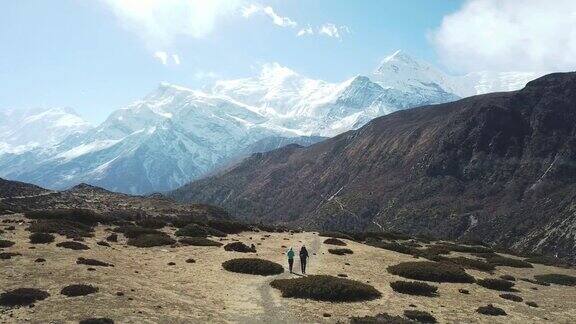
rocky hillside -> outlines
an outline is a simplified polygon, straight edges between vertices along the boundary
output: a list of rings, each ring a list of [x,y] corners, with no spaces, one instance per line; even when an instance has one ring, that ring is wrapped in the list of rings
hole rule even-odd
[[[556,73],[534,80],[520,91],[476,96],[449,103],[397,112],[374,120],[356,131],[351,131],[309,147],[289,146],[267,153],[253,155],[242,163],[222,174],[194,182],[170,194],[180,201],[210,203],[222,206],[249,220],[296,224],[325,229],[367,230],[390,229],[455,239],[459,238],[476,239],[502,244],[519,250],[544,252],[575,260],[576,232],[575,198],[576,194],[576,73]]]

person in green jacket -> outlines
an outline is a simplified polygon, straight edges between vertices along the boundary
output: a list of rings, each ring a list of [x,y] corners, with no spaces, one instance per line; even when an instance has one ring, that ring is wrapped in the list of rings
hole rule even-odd
[[[291,274],[293,271],[293,267],[295,252],[294,252],[292,247],[286,253],[288,258],[289,270]]]

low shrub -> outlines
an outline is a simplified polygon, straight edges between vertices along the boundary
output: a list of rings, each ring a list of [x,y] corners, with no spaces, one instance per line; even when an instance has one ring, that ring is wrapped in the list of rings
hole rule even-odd
[[[530,301],[529,302],[525,302],[526,305],[537,308],[538,307],[537,303]]]
[[[7,248],[12,246],[16,243],[15,242],[7,240],[0,239],[0,248]]]
[[[60,247],[75,250],[86,250],[91,249],[86,245],[78,242],[72,241],[64,241],[66,242],[61,242],[56,244],[57,247]]]
[[[241,258],[239,259],[233,259],[226,261],[222,264],[223,268],[228,271],[239,273],[267,276],[280,274],[284,272],[284,268],[280,264],[267,260],[260,259],[254,258]]]
[[[19,288],[1,293],[0,295],[0,305],[3,306],[13,307],[16,306],[25,306],[30,305],[37,301],[43,300],[49,297],[51,295],[47,292],[39,289],[33,288]]]
[[[380,297],[381,293],[373,287],[367,284],[352,280],[325,275],[312,275],[293,279],[278,279],[271,282],[271,286],[281,291],[283,297],[294,298],[300,298],[317,300],[321,301],[344,302],[362,301],[375,299]]]
[[[93,228],[92,226],[70,220],[64,219],[39,219],[32,222],[27,229],[29,232],[36,233],[54,233],[65,236],[68,238],[84,237],[88,237],[92,236]]]
[[[33,244],[45,244],[52,243],[55,239],[54,235],[47,233],[32,233],[29,237],[30,243]]]
[[[213,241],[206,238],[200,237],[183,237],[178,240],[178,242],[184,245],[195,246],[222,246],[223,244],[219,242]]]
[[[109,223],[112,219],[105,216],[97,213],[93,211],[85,209],[56,209],[52,210],[30,211],[24,214],[26,218],[33,219],[58,220],[65,220],[80,223],[87,225],[91,227],[96,225],[99,223]]]
[[[534,264],[540,264],[549,266],[562,267],[562,268],[569,267],[569,264],[565,262],[561,259],[551,256],[533,256],[523,260],[525,261]]]
[[[487,262],[496,266],[507,266],[517,268],[533,268],[533,265],[525,261],[502,256],[500,255],[497,255],[489,257],[486,258]]]
[[[123,225],[125,226],[120,226],[115,229],[116,233],[117,232],[123,233],[126,238],[132,239],[136,238],[139,236],[149,234],[161,235],[164,234],[164,233],[155,229],[147,228],[135,225]]]
[[[146,218],[136,221],[136,225],[144,228],[155,229],[160,229],[164,228],[167,224],[165,220],[158,218],[148,217],[150,218]]]
[[[382,313],[374,316],[354,317],[350,317],[350,323],[353,324],[414,324],[414,322],[403,317],[399,316],[393,316],[386,313]]]
[[[445,259],[445,261],[450,262],[463,267],[467,269],[472,269],[489,272],[495,270],[495,266],[492,264],[482,261],[468,258],[464,257],[457,257],[455,258],[451,258]]]
[[[110,247],[112,246],[108,243],[104,241],[99,241],[95,244],[106,247]]]
[[[323,231],[325,232],[320,232],[318,235],[320,236],[327,237],[343,239],[353,240],[353,238],[349,235],[340,232],[330,231]]]
[[[10,252],[0,252],[0,260],[7,260],[13,258],[11,257],[20,256],[22,255],[20,253]]]
[[[347,244],[343,241],[339,239],[335,238],[329,238],[325,240],[324,239],[324,244],[334,245],[341,246],[346,246]]]
[[[130,238],[127,242],[128,245],[144,248],[149,247],[171,245],[177,242],[168,235],[164,233],[159,234],[143,234],[138,236],[134,238]]]
[[[406,262],[387,267],[387,271],[392,274],[401,276],[410,279],[437,282],[448,282],[469,283],[474,282],[474,278],[465,272],[462,268],[452,264],[427,261],[418,262],[417,260],[413,262]]]
[[[395,281],[390,283],[391,288],[395,291],[400,293],[412,295],[425,296],[430,296],[428,297],[435,296],[437,293],[438,287],[430,285],[426,283],[422,282]]]
[[[543,286],[550,286],[550,283],[545,282],[538,280],[527,278],[520,278],[520,280],[534,284],[540,285]]]
[[[229,234],[236,234],[247,231],[251,231],[251,227],[249,225],[237,222],[232,221],[220,220],[210,220],[206,223],[210,228],[214,229],[222,233]]]
[[[523,298],[517,295],[506,293],[508,294],[500,294],[499,296],[504,299],[509,300],[516,302],[522,302],[523,300]]]
[[[457,291],[459,291],[459,293],[465,294],[469,294],[469,290],[461,288]]]
[[[79,324],[114,324],[114,322],[112,319],[106,318],[90,318],[79,321]]]
[[[472,246],[453,244],[447,244],[444,246],[447,246],[451,251],[467,253],[488,253],[493,252],[493,250],[489,248],[482,246]]]
[[[476,281],[477,284],[486,288],[494,290],[503,291],[511,291],[513,286],[514,286],[514,283],[506,280],[491,278],[487,278],[485,279],[481,279]]]
[[[118,242],[118,235],[115,233],[113,233],[106,237],[106,240],[109,242]]]
[[[541,275],[535,275],[534,277],[536,280],[550,284],[554,284],[568,286],[576,286],[576,277],[568,275],[562,274],[543,274]]]
[[[76,262],[78,264],[93,266],[112,267],[115,265],[94,259],[89,259],[81,257],[79,257]]]
[[[437,323],[437,322],[436,318],[429,313],[424,311],[414,310],[405,310],[403,315],[410,319],[420,323]]]
[[[228,251],[232,251],[244,253],[256,253],[256,251],[255,247],[251,246],[247,246],[247,245],[241,242],[233,242],[229,243],[224,246],[224,250]]]
[[[394,242],[378,242],[376,243],[371,243],[370,245],[378,247],[384,249],[404,254],[414,255],[418,253],[418,249],[402,244]]]
[[[221,237],[225,237],[226,234],[218,230],[209,227],[203,226],[196,224],[189,224],[181,228],[175,232],[176,237],[177,236],[200,237],[214,236]]]
[[[98,288],[90,285],[82,284],[75,284],[64,287],[60,292],[61,294],[70,297],[84,296],[90,294],[98,292]]]
[[[496,307],[491,304],[488,305],[479,307],[476,311],[477,312],[484,315],[497,316],[506,316],[507,314],[503,309]]]
[[[196,263],[196,260],[191,258],[188,259],[184,262],[189,263]]]
[[[335,249],[328,249],[328,252],[332,254],[339,255],[353,254],[353,252],[351,249],[345,248],[337,248]]]
[[[34,260],[34,262],[38,263],[42,263],[47,261],[43,258],[38,258]]]
[[[515,277],[511,275],[503,275],[499,277],[501,278],[500,279],[511,281],[516,281]]]

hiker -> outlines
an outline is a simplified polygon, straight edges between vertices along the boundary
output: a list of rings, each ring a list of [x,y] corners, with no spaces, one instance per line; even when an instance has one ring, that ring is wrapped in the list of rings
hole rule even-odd
[[[302,274],[306,274],[306,265],[307,259],[309,255],[307,250],[305,246],[303,245],[299,253],[300,257],[300,261],[301,265]]]
[[[287,253],[289,268],[290,273],[293,273],[293,267],[295,252],[294,252],[292,247],[290,247],[290,248],[287,252]]]

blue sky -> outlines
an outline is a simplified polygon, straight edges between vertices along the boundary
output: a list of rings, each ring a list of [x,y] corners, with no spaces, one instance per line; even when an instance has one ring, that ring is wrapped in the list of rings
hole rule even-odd
[[[383,57],[399,49],[456,73],[463,73],[474,68],[503,70],[509,66],[514,69],[570,69],[574,63],[571,50],[562,58],[555,58],[558,66],[547,66],[552,54],[520,46],[508,47],[517,38],[520,45],[526,41],[526,35],[500,34],[496,28],[515,30],[529,25],[520,19],[512,26],[504,25],[516,20],[506,16],[497,18],[503,12],[513,16],[518,10],[512,2],[504,0],[350,1],[301,0],[297,1],[204,0],[53,0],[2,1],[0,8],[0,109],[36,107],[69,106],[93,123],[101,122],[110,112],[146,95],[162,81],[198,88],[206,85],[216,78],[234,78],[255,75],[263,63],[277,62],[307,76],[332,81],[341,81],[351,76],[371,72]],[[576,8],[568,1],[559,0],[559,9],[543,17],[537,1],[528,0],[526,16],[535,15],[535,24],[550,32],[531,42],[543,48],[550,34],[559,34],[554,28],[575,28]],[[523,60],[515,60],[505,63],[505,59],[527,50],[537,53]],[[553,15],[563,25],[548,28]],[[560,42],[572,41],[572,35]],[[563,16],[567,5],[571,11]]]

